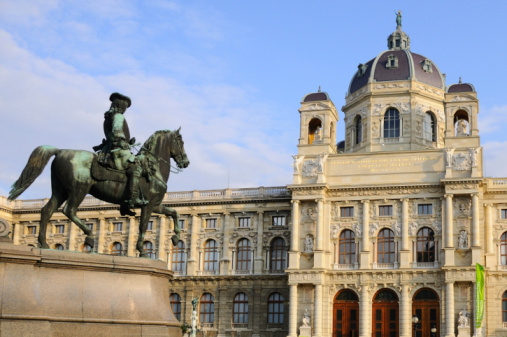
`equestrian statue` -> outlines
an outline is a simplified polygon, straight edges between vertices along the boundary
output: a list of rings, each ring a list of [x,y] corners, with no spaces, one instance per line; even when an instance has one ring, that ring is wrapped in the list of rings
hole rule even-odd
[[[178,212],[162,204],[167,188],[167,183],[171,170],[171,158],[175,161],[179,169],[186,168],[189,164],[181,134],[179,129],[175,131],[163,130],[157,131],[148,138],[135,156],[130,149],[139,144],[135,144],[135,138],[130,138],[130,133],[124,114],[131,105],[131,98],[115,92],[110,96],[111,106],[104,116],[104,128],[105,138],[100,145],[93,147],[96,153],[80,150],[67,150],[45,145],[37,147],[32,153],[18,180],[13,184],[8,199],[14,200],[25,191],[42,172],[50,159],[55,156],[51,166],[51,176],[52,194],[50,200],[42,209],[38,240],[41,248],[49,248],[46,239],[47,225],[53,213],[66,201],[62,212],[86,234],[85,243],[94,248],[95,240],[93,233],[77,215],[77,209],[87,194],[107,202],[120,205],[120,213],[124,215],[135,216],[134,208],[140,208],[139,235],[136,245],[141,257],[149,256],[143,249],[144,238],[148,222],[153,212],[172,217],[174,224],[173,244],[177,245],[180,233]]]

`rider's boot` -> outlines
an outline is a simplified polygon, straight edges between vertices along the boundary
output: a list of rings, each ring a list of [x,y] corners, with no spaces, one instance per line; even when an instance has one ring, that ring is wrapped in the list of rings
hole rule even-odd
[[[139,182],[142,172],[142,167],[136,162],[131,169],[128,170],[128,175],[130,175],[129,179],[128,192],[129,199],[125,200],[126,207],[133,209],[137,206],[143,206],[148,204],[148,201],[144,199],[144,198],[139,192]]]

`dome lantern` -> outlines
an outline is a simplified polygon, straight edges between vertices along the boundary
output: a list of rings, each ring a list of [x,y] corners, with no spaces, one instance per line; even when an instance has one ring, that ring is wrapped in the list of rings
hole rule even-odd
[[[410,39],[408,35],[400,28],[402,27],[401,20],[401,11],[396,12],[396,20],[397,26],[396,31],[389,35],[388,39],[388,49],[393,50],[410,49]]]

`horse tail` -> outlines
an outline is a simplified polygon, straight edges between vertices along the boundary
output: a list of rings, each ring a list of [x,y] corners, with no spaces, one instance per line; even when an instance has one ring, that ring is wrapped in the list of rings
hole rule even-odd
[[[56,155],[60,150],[54,147],[45,145],[37,147],[32,153],[26,165],[17,181],[12,185],[10,193],[9,192],[8,200],[14,200],[26,190],[35,180],[43,171],[48,162],[52,156]]]

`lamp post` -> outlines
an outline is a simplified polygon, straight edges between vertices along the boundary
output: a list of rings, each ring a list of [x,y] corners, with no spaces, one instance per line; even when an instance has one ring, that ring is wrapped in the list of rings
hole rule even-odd
[[[431,337],[436,337],[437,330],[436,325],[433,325],[431,329],[430,328],[431,333]]]
[[[414,333],[414,337],[417,337],[417,329],[419,321],[419,319],[415,313],[412,318],[413,328]]]

